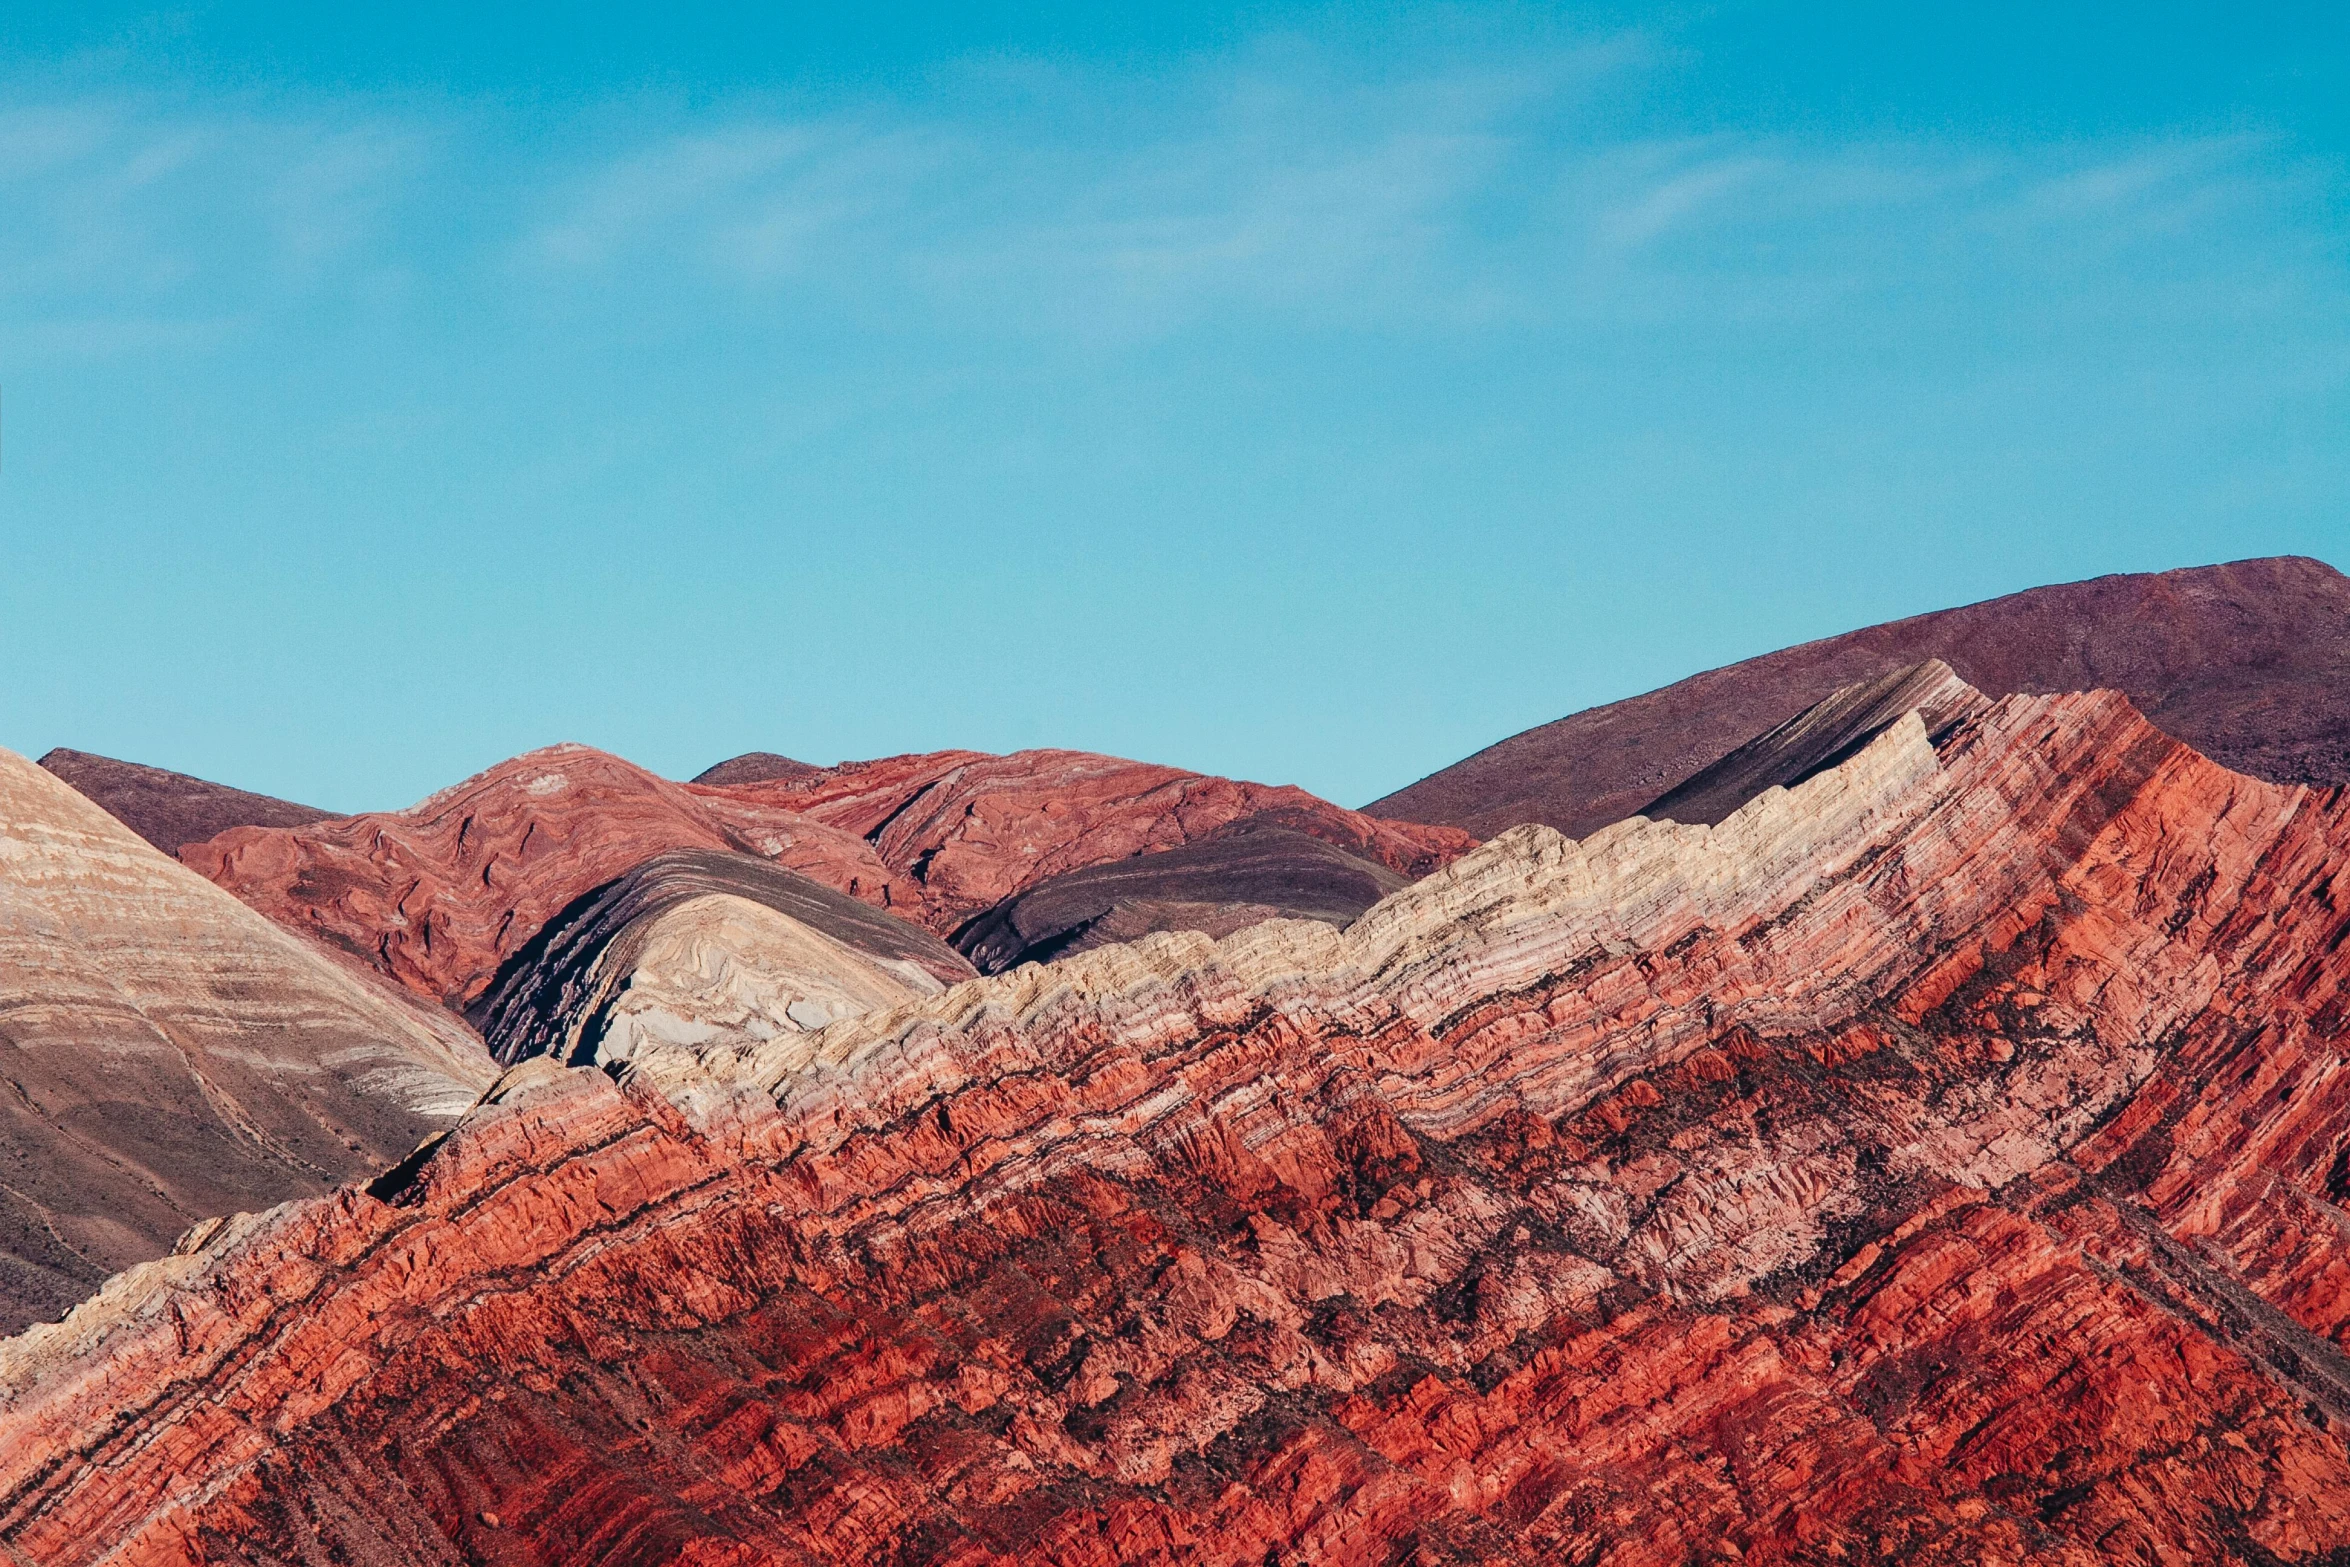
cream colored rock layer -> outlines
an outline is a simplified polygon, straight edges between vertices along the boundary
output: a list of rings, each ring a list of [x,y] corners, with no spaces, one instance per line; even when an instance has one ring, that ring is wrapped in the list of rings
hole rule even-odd
[[[732,894],[712,894],[663,912],[626,940],[613,943],[598,964],[610,961],[610,971],[597,974],[590,1001],[575,1021],[563,1057],[571,1060],[582,1030],[593,1027],[598,1036],[594,1060],[599,1064],[626,1060],[662,1046],[698,1050],[719,1041],[764,1040],[816,1031],[835,1022],[908,1002],[944,988],[915,965],[871,959],[780,911]]]

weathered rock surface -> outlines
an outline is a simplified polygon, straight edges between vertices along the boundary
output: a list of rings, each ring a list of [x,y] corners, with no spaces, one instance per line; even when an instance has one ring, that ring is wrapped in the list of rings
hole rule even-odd
[[[703,771],[691,781],[696,784],[719,786],[804,778],[821,771],[816,766],[771,752],[750,752],[731,758]]]
[[[2314,559],[2286,557],[2040,588],[1966,607],[1900,620],[1748,660],[1520,733],[1365,808],[1370,815],[1458,825],[1485,837],[1533,820],[1579,837],[1634,814],[1731,750],[1848,684],[1871,681],[1927,658],[1944,660],[1964,681],[1992,695],[2114,689],[2124,692],[2160,728],[2234,770],[2275,782],[2350,783],[2350,579]]]
[[[673,784],[601,751],[562,745],[509,760],[406,811],[341,818],[289,829],[239,828],[182,850],[183,860],[273,919],[368,961],[418,994],[459,1009],[476,1004],[503,966],[556,915],[650,857],[673,850],[754,854],[943,936],[1008,895],[1067,870],[1187,843],[1249,815],[1305,831],[1413,875],[1464,853],[1474,840],[1457,830],[1369,820],[1291,788],[1271,788],[1073,752],[1031,752],[1003,758],[963,752],[898,758],[730,787]]]
[[[65,748],[54,748],[39,759],[38,765],[59,777],[167,855],[176,854],[182,845],[210,838],[232,827],[250,825],[289,827],[327,819],[329,812],[170,771]]]
[[[1425,875],[1465,853],[1477,840],[1456,829],[1376,819],[1329,804],[1295,787],[1254,784],[1081,752],[1045,750],[998,756],[972,752],[944,752],[846,764],[808,776],[728,789],[730,797],[797,813],[869,841],[884,862],[921,888],[921,922],[944,935],[1020,890],[1071,871],[1180,847],[1247,817],[1307,834],[1411,878]]]
[[[984,973],[1002,972],[1023,962],[1048,961],[1080,951],[1133,941],[1153,931],[1193,930],[1220,937],[1270,918],[1308,918],[1343,926],[1407,883],[1398,872],[1299,831],[1245,817],[1211,836],[1177,848],[1068,872],[1015,894],[961,930],[956,943]]]
[[[1629,821],[1580,843],[1528,826],[1387,899],[1349,927],[1269,921],[1222,940],[1170,933],[1002,975],[806,1034],[642,1050],[613,1077],[527,1061],[431,1155],[372,1186],[207,1228],[57,1324],[0,1345],[0,1542],[37,1562],[1046,1563],[2322,1562],[2350,1548],[2350,1065],[2341,1052],[2350,961],[2350,799],[2227,773],[2102,696],[2008,698],[1933,744],[1914,718],[1794,790],[1770,790],[1716,827]]]
[[[350,972],[163,855],[53,774],[0,750],[0,1325],[9,1331],[62,1311],[126,1265],[161,1255],[193,1221],[320,1192],[375,1171],[454,1119],[496,1075],[486,1052],[458,1021],[406,1002],[371,976]]]
[[[819,883],[746,855],[687,850],[658,855],[587,895],[549,922],[507,965],[470,1014],[499,1060],[510,1063],[537,1055],[586,1064],[628,1057],[641,1037],[700,1043],[722,1033],[772,1034],[810,1030],[858,1012],[932,993],[975,975],[971,964],[936,937]]]

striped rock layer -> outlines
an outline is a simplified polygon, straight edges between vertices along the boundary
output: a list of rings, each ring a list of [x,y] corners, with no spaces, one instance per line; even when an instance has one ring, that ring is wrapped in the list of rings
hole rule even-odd
[[[999,757],[964,751],[902,757],[721,787],[671,783],[599,750],[564,744],[511,759],[407,809],[287,827],[243,826],[181,849],[182,860],[272,919],[370,963],[422,997],[460,1009],[479,1004],[502,970],[552,919],[649,858],[674,851],[743,854],[772,862],[944,937],[1008,895],[1071,869],[1182,845],[1248,816],[1298,828],[1413,876],[1463,855],[1477,840],[1460,830],[1372,820],[1291,788],[1244,783],[1085,753],[1042,751]]]
[[[160,1256],[197,1219],[323,1192],[376,1171],[455,1119],[497,1075],[488,1054],[460,1021],[417,1004],[370,973],[319,952],[164,855],[50,772],[0,750],[0,1331],[59,1314],[127,1265]]]
[[[2226,773],[2103,695],[2007,698],[1933,743],[1913,716],[1838,766],[1706,826],[1629,821],[1579,843],[1527,826],[1385,900],[1348,928],[1271,921],[1224,938],[1168,933],[983,980],[808,1033],[640,1051],[613,1073],[526,1061],[429,1154],[360,1189],[206,1227],[58,1323],[0,1345],[0,1540],[21,1562],[1050,1563],[2319,1562],[2350,1548],[2350,1076],[2340,1048],[2350,933],[2350,800]]]

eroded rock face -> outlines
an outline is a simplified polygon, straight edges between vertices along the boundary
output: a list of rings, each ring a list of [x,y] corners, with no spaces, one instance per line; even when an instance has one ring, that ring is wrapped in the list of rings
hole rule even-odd
[[[2274,782],[2350,783],[2350,580],[2315,559],[2285,557],[2039,588],[1963,608],[1917,616],[1772,653],[1523,732],[1366,807],[1368,814],[1458,825],[1486,837],[1523,822],[1542,822],[1578,837],[1633,814],[1728,752],[1851,683],[1873,681],[1924,659],[1943,659],[1967,683],[1992,695],[2119,689],[2160,728],[2232,769]]]
[[[325,811],[178,773],[66,748],[55,748],[40,757],[38,765],[59,777],[168,856],[176,853],[184,844],[201,841],[233,827],[251,825],[290,827],[327,819]]]
[[[691,1044],[720,1035],[808,1031],[863,1011],[932,993],[975,975],[971,964],[936,937],[818,883],[745,855],[688,850],[656,855],[554,917],[505,967],[471,1014],[497,1058],[509,1064],[537,1054],[587,1064],[628,1057],[644,1037]]]
[[[1424,875],[1465,853],[1477,840],[1460,830],[1371,818],[1330,804],[1293,787],[1259,785],[1080,752],[1032,751],[1003,756],[957,751],[891,758],[724,791],[735,798],[798,813],[869,841],[886,864],[922,886],[922,922],[945,935],[1004,899],[1047,878],[1193,843],[1246,818],[1314,837],[1411,878]]]
[[[560,746],[518,757],[408,809],[284,829],[240,828],[182,850],[184,861],[270,917],[370,962],[420,995],[459,1009],[476,1005],[499,972],[554,916],[650,857],[667,852],[750,853],[944,936],[1009,894],[1067,870],[1183,844],[1253,814],[1307,831],[1413,875],[1460,855],[1475,841],[1459,831],[1373,821],[1302,793],[1079,753],[1037,751],[1004,758],[957,752],[868,763],[726,787],[674,784],[588,747]]]
[[[619,1076],[526,1062],[422,1164],[374,1186],[233,1221],[0,1350],[0,1541],[38,1562],[1069,1563],[2318,1562],[2350,1545],[2350,1215],[2350,1070],[2340,1052],[2350,937],[2350,800],[2228,774],[2104,696],[2007,699],[1932,746],[1915,718],[1792,791],[1771,790],[1715,828],[1631,821],[1580,843],[1525,827],[1386,900],[1348,928],[1276,920],[1225,939],[1159,934],[792,1036],[641,1051]]]
[[[486,1052],[459,1022],[406,1001],[376,979],[317,952],[159,852],[51,773],[0,750],[0,1322],[8,1331],[61,1312],[124,1266],[161,1255],[191,1223],[212,1215],[265,1206],[369,1175],[454,1119],[496,1075]]]

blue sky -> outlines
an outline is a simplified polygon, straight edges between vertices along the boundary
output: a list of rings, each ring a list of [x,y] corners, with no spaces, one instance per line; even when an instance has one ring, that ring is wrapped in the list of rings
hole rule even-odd
[[[1285,783],[1358,804],[1523,727],[1790,642],[2049,581],[2295,551],[2350,566],[2350,37],[2340,8],[1951,7],[1935,18],[1882,6],[868,8],[689,19],[479,5],[402,7],[341,27],[319,7],[10,7],[0,18],[1,745],[103,750],[346,810],[398,805],[525,747],[581,739],[676,776],[752,747],[823,761],[935,747],[1079,746]]]

